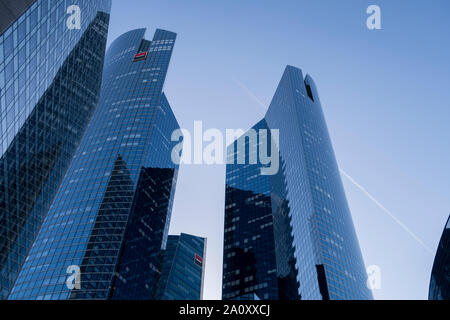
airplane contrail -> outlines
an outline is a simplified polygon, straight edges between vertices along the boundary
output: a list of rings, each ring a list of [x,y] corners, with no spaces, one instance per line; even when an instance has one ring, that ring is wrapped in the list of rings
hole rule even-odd
[[[238,80],[233,78],[233,81],[242,89],[260,106],[265,110],[263,111],[267,111],[267,106],[249,89],[243,84]]]
[[[394,215],[363,187],[358,183],[349,175],[343,170],[339,169],[342,175],[344,176],[358,188],[384,212],[389,216],[405,231],[412,237],[427,251],[433,255],[434,253],[424,242],[421,238],[420,238]],[[266,105],[249,89],[237,79],[233,79],[233,81],[251,97],[255,101],[266,111]]]
[[[422,239],[421,239],[411,230],[394,215],[373,196],[363,187],[358,183],[349,175],[344,171],[345,170],[340,169],[341,174],[343,175],[359,189],[371,200],[383,211],[387,214],[402,228],[430,253],[434,254],[432,250],[426,245]]]

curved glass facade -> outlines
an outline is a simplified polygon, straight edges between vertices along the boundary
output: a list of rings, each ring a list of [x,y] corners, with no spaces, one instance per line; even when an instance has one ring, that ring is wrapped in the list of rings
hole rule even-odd
[[[449,217],[441,239],[439,245],[433,266],[430,284],[429,293],[429,300],[450,300],[450,217]]]
[[[171,159],[171,152],[174,146],[171,140],[171,133],[180,127],[163,92],[163,87],[176,37],[174,33],[157,29],[152,42],[144,39],[145,29],[137,29],[124,34],[113,42],[106,55],[100,101],[46,218],[29,254],[10,296],[11,299],[149,299],[153,297],[156,278],[159,273],[158,266],[159,249],[165,248],[178,169]],[[71,289],[67,283],[69,266],[79,267],[80,287]]]
[[[279,130],[280,172],[270,178],[259,173],[260,165],[227,165],[227,174],[225,225],[224,270],[223,298],[230,299],[253,292],[262,299],[279,299],[334,300],[346,299],[357,300],[372,299],[372,292],[366,287],[367,276],[341,179],[316,87],[310,76],[304,77],[300,69],[288,65],[263,122],[269,130]]]
[[[6,298],[13,284],[66,171],[99,100],[101,80],[109,20],[110,0],[89,1],[40,0],[21,2],[19,7],[26,10],[12,22],[8,19],[8,27],[0,36],[0,299]],[[80,29],[68,29],[67,24],[67,8],[73,4],[78,5],[82,13]]]
[[[280,154],[285,163],[285,172],[294,246],[299,286],[298,292],[302,299],[329,299],[333,300],[348,299],[356,300],[373,298],[371,292],[366,285],[367,275],[341,179],[317,90],[313,80],[308,74],[305,78],[300,69],[288,65],[267,113],[266,120],[270,129],[280,129]]]

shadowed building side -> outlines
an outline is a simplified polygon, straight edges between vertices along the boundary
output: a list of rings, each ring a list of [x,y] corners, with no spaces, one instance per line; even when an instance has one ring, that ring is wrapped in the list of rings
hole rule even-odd
[[[259,154],[263,141],[261,132],[268,132],[267,142],[272,140],[265,120],[262,120],[227,149],[229,159],[234,159],[234,163],[227,166],[225,206],[225,225],[223,263],[223,281],[222,296],[224,300],[233,300],[243,296],[256,296],[265,300],[292,300],[299,299],[297,290],[298,286],[290,224],[289,208],[286,198],[286,187],[284,179],[284,162],[279,158],[280,168],[276,174],[271,176],[261,174],[261,169],[266,166],[259,164],[250,164],[250,158],[253,153]],[[238,163],[238,159],[242,150],[238,145],[245,145],[245,164]],[[276,154],[278,150],[272,150],[269,143],[268,154]],[[249,132],[256,132],[254,136]]]
[[[17,20],[31,5],[38,0],[0,0],[0,34],[1,34]]]
[[[81,29],[72,32],[65,27],[66,15],[61,3],[58,9],[50,13],[47,1],[37,1],[26,10],[0,37],[0,204],[0,299],[6,298],[30,249],[85,130],[99,101],[100,90],[109,19],[109,1],[101,1],[94,3],[85,0],[78,3],[85,12],[85,22]],[[27,25],[36,25],[28,33]]]
[[[152,300],[155,296],[156,285],[161,273],[161,264],[160,253],[162,248],[167,223],[170,219],[170,200],[177,180],[175,169],[167,168],[142,168],[131,214],[125,232],[122,251],[117,268],[117,272],[112,292],[112,299]]]

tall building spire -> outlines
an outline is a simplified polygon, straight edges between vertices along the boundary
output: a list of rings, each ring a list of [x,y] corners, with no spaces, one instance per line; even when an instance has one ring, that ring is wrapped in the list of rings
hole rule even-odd
[[[287,66],[264,120],[257,124],[253,129],[266,128],[279,133],[278,149],[280,160],[279,172],[271,176],[260,175],[261,164],[227,164],[223,288],[223,299],[234,299],[251,293],[262,299],[304,299],[309,300],[372,299],[372,294],[366,285],[367,275],[343,187],[316,86],[310,76],[304,77],[301,70],[292,66]],[[257,146],[261,147],[260,137]]]

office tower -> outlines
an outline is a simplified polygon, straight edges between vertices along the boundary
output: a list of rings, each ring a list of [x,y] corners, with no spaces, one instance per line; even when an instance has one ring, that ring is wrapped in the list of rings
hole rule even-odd
[[[372,299],[371,291],[366,286],[367,276],[340,175],[315,84],[310,76],[304,77],[300,69],[288,65],[265,117],[254,129],[268,128],[272,133],[279,132],[279,141],[276,145],[279,153],[279,169],[277,174],[269,176],[261,174],[261,164],[227,164],[224,253],[223,299],[232,299],[252,292],[262,299],[303,299],[307,300]],[[246,142],[248,149],[251,139],[245,136],[234,143]],[[228,153],[236,158],[236,148],[231,148]],[[261,144],[259,132],[257,146]]]
[[[98,102],[99,98],[109,20],[111,1],[96,1],[82,0],[76,2],[81,11],[80,29],[69,29],[66,22],[70,18],[65,1],[2,1],[0,3],[1,18],[0,29],[0,299],[6,299],[60,184]]]
[[[429,291],[429,300],[450,300],[450,217],[449,217],[439,244],[432,271],[430,284]]]
[[[206,245],[206,239],[199,237],[186,234],[182,234],[179,236],[169,236],[166,249],[162,253],[162,259],[161,276],[158,283],[157,296],[158,300],[201,300],[203,296],[204,275],[205,267]]]
[[[237,140],[228,149],[228,156],[233,160],[227,165],[224,252],[223,279],[223,300],[235,300],[248,299],[255,297],[272,300],[286,299],[298,299],[295,266],[292,251],[292,241],[286,201],[286,191],[282,167],[282,162],[276,175],[261,175],[262,164],[250,164],[251,154],[259,154],[264,142],[262,133],[267,132],[267,141],[272,139],[266,121],[262,120]],[[245,163],[237,163],[244,151]],[[268,153],[278,153],[269,148]],[[246,146],[241,150],[239,146]]]
[[[180,127],[163,92],[163,87],[177,34],[162,30],[156,30],[152,41],[144,39],[146,29],[138,29],[123,34],[112,43],[106,54],[100,101],[60,187],[12,291],[9,299],[151,299],[154,295],[155,283],[159,275],[159,252],[166,244],[178,168],[171,160],[171,152],[174,146],[171,140],[172,132]]]

